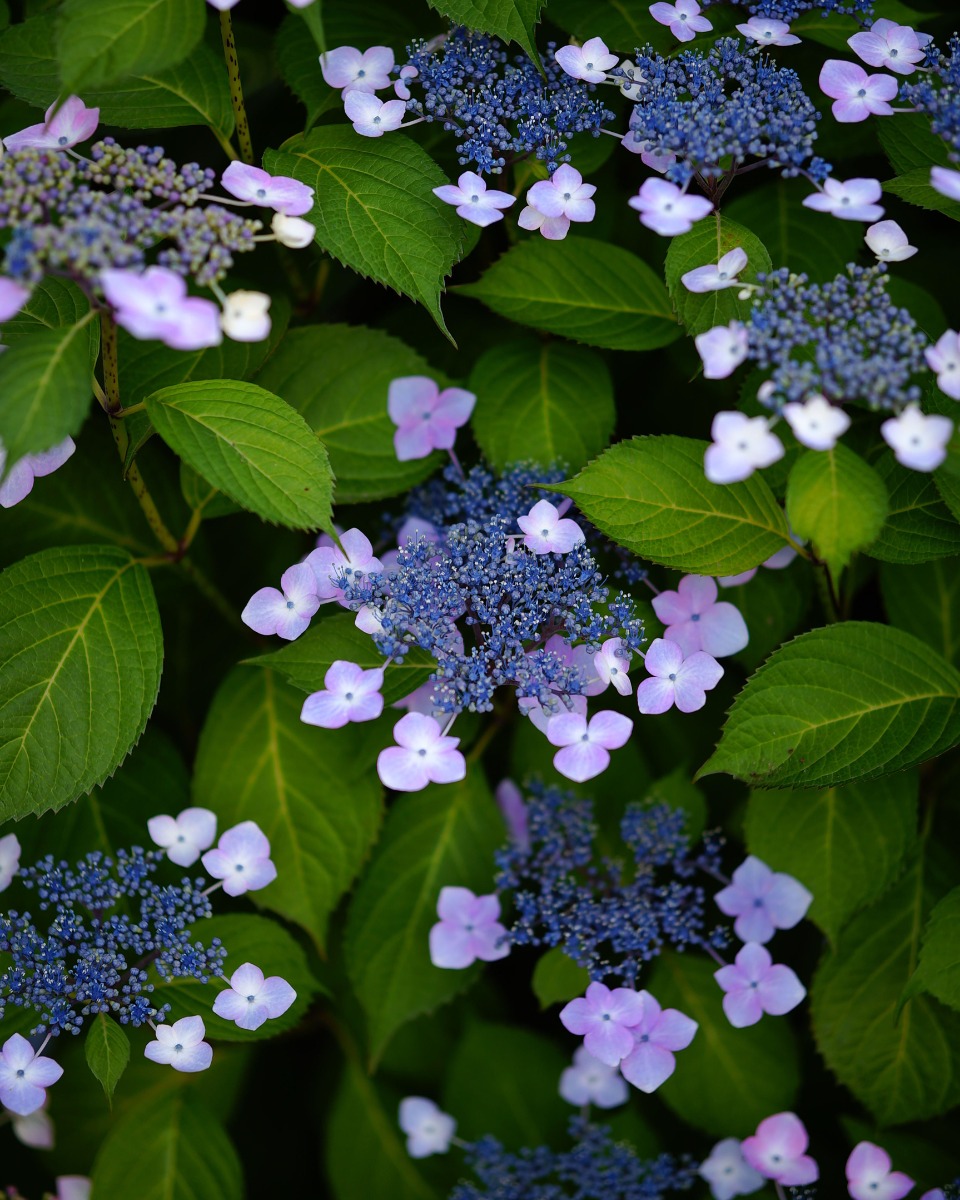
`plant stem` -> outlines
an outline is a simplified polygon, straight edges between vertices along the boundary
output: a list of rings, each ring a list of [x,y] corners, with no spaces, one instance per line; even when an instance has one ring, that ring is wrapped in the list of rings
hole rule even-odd
[[[209,127],[212,133],[230,161],[236,161],[238,157],[237,153],[230,139],[218,130],[212,127]]]
[[[127,479],[150,527],[161,546],[171,557],[171,561],[176,561],[180,554],[180,544],[177,539],[166,526],[137,465],[134,461],[127,470]],[[125,463],[129,441],[128,432],[123,422],[111,416],[110,421],[112,433],[122,462]]]
[[[101,312],[101,348],[104,383],[103,389],[106,397],[105,411],[112,417],[119,412],[121,405],[119,387],[117,325],[107,312]]]
[[[228,71],[231,99],[236,120],[237,136],[241,158],[246,164],[254,165],[253,147],[244,103],[238,58],[232,25],[231,12],[223,9],[220,13],[220,24],[224,55]]]

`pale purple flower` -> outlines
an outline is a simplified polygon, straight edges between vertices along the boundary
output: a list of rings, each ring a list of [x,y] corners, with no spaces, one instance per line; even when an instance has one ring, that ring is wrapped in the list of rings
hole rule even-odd
[[[946,1196],[942,1188],[935,1188],[923,1194],[920,1198],[920,1200],[946,1200]]]
[[[419,516],[408,516],[401,525],[397,533],[397,542],[399,547],[413,546],[421,542],[433,544],[437,543],[440,537],[438,529],[429,521]]]
[[[822,189],[807,197],[802,202],[803,206],[818,211],[828,213],[840,219],[874,222],[879,221],[885,211],[879,203],[882,188],[878,180],[869,178],[855,178],[845,181],[828,178],[824,181]]]
[[[767,943],[778,929],[791,929],[803,919],[813,899],[812,894],[796,879],[785,873],[775,872],[755,856],[751,855],[733,872],[732,883],[715,895],[715,902],[725,915],[736,918],[734,929],[736,936],[745,942]]]
[[[147,822],[148,831],[152,841],[167,852],[167,857],[178,866],[187,867],[198,861],[203,851],[212,846],[216,838],[217,818],[212,811],[202,807],[187,807],[175,817],[165,814],[150,818]]]
[[[537,730],[546,735],[549,722],[555,716],[564,711],[586,717],[588,703],[586,694],[575,694],[562,699],[563,709],[551,711],[543,707],[538,699],[530,697],[518,696],[518,708],[521,715],[527,717]]]
[[[800,1004],[806,995],[806,990],[792,969],[782,964],[774,964],[768,951],[757,942],[747,942],[739,951],[733,964],[726,965],[714,972],[714,977],[725,994],[723,998],[723,1009],[731,1025],[738,1029],[758,1023],[764,1013],[777,1016],[787,1013]]]
[[[73,1175],[71,1176],[60,1176],[56,1178],[57,1191],[54,1200],[90,1200],[92,1193],[92,1180],[87,1177]]]
[[[558,508],[545,499],[537,502],[527,514],[518,518],[517,523],[524,534],[524,545],[535,554],[556,553],[566,554],[584,540],[584,535],[578,524],[571,519],[561,518]]]
[[[894,450],[897,461],[910,469],[927,472],[935,470],[946,458],[947,446],[953,432],[953,423],[949,418],[934,414],[924,415],[917,404],[911,402],[897,417],[888,419],[881,424],[881,434],[889,446]]]
[[[687,290],[694,293],[704,293],[739,286],[737,276],[748,264],[748,256],[742,248],[736,247],[722,256],[717,264],[709,264],[692,270],[681,276],[681,281]]]
[[[925,57],[924,48],[932,39],[931,35],[914,31],[911,27],[899,24],[886,18],[881,18],[874,21],[868,32],[860,32],[847,39],[847,43],[862,61],[871,66],[885,68],[901,74],[912,73]]]
[[[688,195],[678,186],[665,180],[649,178],[640,186],[638,195],[629,199],[628,205],[640,213],[640,222],[662,236],[672,236],[688,232],[695,222],[703,218],[713,210],[713,203],[705,197]]]
[[[609,1109],[625,1103],[629,1095],[629,1090],[625,1081],[619,1073],[616,1066],[610,1066],[591,1055],[584,1045],[574,1051],[573,1064],[562,1072],[559,1083],[559,1095],[569,1103],[578,1106],[592,1104],[599,1108]]]
[[[410,80],[418,77],[419,73],[417,68],[410,65],[406,65],[400,68],[399,77],[394,83],[394,92],[397,98],[405,101],[410,99],[411,95],[410,89],[407,85]]]
[[[503,779],[495,790],[495,799],[505,822],[510,838],[519,849],[524,850],[529,847],[529,836],[527,808],[520,790],[511,779]]]
[[[663,1010],[651,994],[642,990],[639,994],[643,1003],[642,1019],[630,1030],[634,1040],[634,1049],[620,1062],[620,1070],[629,1083],[648,1094],[657,1089],[675,1071],[674,1053],[689,1046],[698,1028],[698,1023],[676,1009]]]
[[[314,572],[318,596],[321,603],[336,601],[344,607],[350,607],[343,599],[343,585],[354,586],[362,576],[382,572],[383,566],[379,559],[374,556],[371,541],[355,526],[340,535],[341,549],[335,545],[320,546],[309,553],[304,561]]]
[[[715,580],[709,576],[688,575],[681,578],[676,591],[666,590],[653,598],[652,605],[659,620],[666,626],[665,639],[678,644],[686,658],[701,650],[715,659],[736,653],[748,644],[749,634],[741,613],[731,602],[717,601],[718,589]]]
[[[28,127],[3,139],[3,144],[11,151],[30,148],[66,150],[92,137],[99,123],[99,108],[87,108],[79,97],[72,95],[58,106],[56,102],[47,109],[44,123]]]
[[[907,235],[896,221],[885,220],[868,227],[864,240],[869,248],[880,261],[897,262],[910,258],[917,253],[917,248],[909,244]]]
[[[32,490],[36,478],[46,476],[61,467],[75,452],[76,447],[72,438],[67,437],[64,441],[46,451],[25,455],[11,465],[4,476],[6,460],[6,451],[0,441],[0,476],[3,476],[0,486],[0,507],[9,508],[23,500]]]
[[[402,1100],[399,1107],[399,1126],[407,1136],[407,1153],[414,1158],[420,1158],[439,1153],[446,1153],[456,1130],[456,1122],[453,1117],[441,1111],[434,1102],[422,1097],[412,1096]]]
[[[956,201],[960,201],[960,171],[934,166],[931,170],[930,182],[932,187],[943,196]]]
[[[618,66],[618,57],[610,52],[601,38],[595,37],[587,40],[582,46],[570,45],[562,46],[555,51],[555,59],[565,73],[577,79],[596,84],[604,82],[607,72]]]
[[[596,186],[583,183],[581,174],[568,164],[562,164],[548,180],[537,181],[527,192],[526,198],[528,207],[522,210],[517,222],[524,229],[538,229],[546,239],[559,240],[565,237],[571,222],[591,222],[595,215],[595,203],[591,198],[596,191]]]
[[[677,39],[682,42],[693,40],[697,32],[709,32],[713,27],[710,21],[700,15],[701,8],[697,0],[677,0],[673,4],[662,2],[655,3],[649,7],[649,11],[654,20],[668,27]]]
[[[324,677],[324,689],[309,695],[302,706],[301,722],[330,729],[340,728],[351,722],[362,722],[376,719],[383,712],[384,698],[380,692],[384,679],[383,668],[363,669],[358,665],[345,660],[335,660],[327,670]]]
[[[787,1186],[799,1186],[816,1182],[820,1176],[816,1162],[805,1154],[809,1140],[806,1130],[799,1118],[790,1111],[768,1117],[759,1123],[755,1134],[742,1141],[741,1151],[748,1164],[766,1178]]]
[[[746,360],[749,350],[749,336],[745,326],[741,322],[734,320],[727,325],[714,327],[695,337],[695,345],[703,364],[704,377],[708,379],[718,379],[727,378],[740,365]]]
[[[220,320],[222,330],[228,337],[241,342],[255,342],[264,340],[269,336],[271,328],[271,320],[269,313],[271,298],[268,294],[249,290],[238,290],[226,296]]]
[[[953,330],[948,330],[940,336],[935,345],[926,347],[924,352],[927,364],[937,377],[937,384],[941,391],[952,399],[960,401],[960,333]]]
[[[559,1014],[560,1021],[569,1032],[584,1037],[584,1046],[588,1053],[605,1065],[615,1066],[634,1050],[633,1027],[639,1025],[644,1015],[644,994],[628,988],[608,988],[600,982],[592,982],[587,986],[585,997],[579,997],[568,1002]]]
[[[21,1143],[31,1148],[44,1149],[53,1149],[55,1141],[53,1121],[43,1107],[23,1116],[10,1113],[13,1134]]]
[[[552,745],[561,747],[553,759],[554,768],[565,777],[579,783],[595,777],[607,769],[610,761],[609,751],[624,746],[629,739],[633,726],[632,720],[610,709],[595,714],[588,723],[585,716],[574,712],[560,714],[549,718],[545,735]]]
[[[718,1142],[698,1168],[698,1174],[708,1182],[714,1200],[731,1200],[735,1197],[754,1193],[765,1185],[765,1179],[747,1163],[742,1154],[740,1141],[732,1137]]]
[[[401,123],[406,112],[406,102],[400,99],[380,101],[375,95],[357,90],[348,90],[344,98],[344,111],[357,133],[369,137],[379,137],[400,127]]]
[[[0,893],[10,885],[18,870],[21,851],[21,846],[15,834],[11,833],[0,838]]]
[[[706,692],[716,686],[723,674],[723,668],[709,654],[699,651],[686,658],[677,642],[654,638],[647,651],[644,662],[650,676],[637,686],[638,709],[642,715],[656,715],[667,711],[675,704],[680,712],[694,712],[705,706]]]
[[[270,208],[289,216],[302,216],[312,209],[314,201],[314,189],[290,177],[272,176],[264,170],[235,160],[224,171],[221,177],[221,184],[227,192],[239,199],[258,206]]]
[[[466,762],[462,753],[457,750],[460,739],[443,735],[440,724],[431,716],[415,712],[409,712],[394,725],[393,732],[396,744],[381,751],[377,761],[378,775],[384,785],[396,791],[412,792],[421,790],[431,783],[440,784],[458,782],[466,777]]]
[[[830,404],[822,394],[814,394],[802,402],[789,402],[783,406],[782,413],[798,441],[808,448],[821,451],[833,449],[838,439],[850,428],[850,418],[842,408]]]
[[[205,870],[214,878],[223,880],[223,890],[227,895],[236,896],[265,887],[277,877],[277,870],[270,858],[270,842],[254,820],[246,820],[224,832],[220,837],[217,847],[203,854],[201,861]]]
[[[212,1007],[214,1013],[222,1018],[233,1022],[240,1028],[246,1030],[256,1030],[269,1019],[277,1018],[289,1009],[296,999],[296,991],[280,976],[264,977],[262,970],[253,964],[245,963],[236,970],[229,979],[230,987],[218,993]]]
[[[294,640],[304,632],[320,606],[317,578],[309,562],[309,555],[308,561],[288,568],[281,577],[281,590],[269,586],[256,591],[241,612],[242,622],[263,636],[276,635],[287,640]]]
[[[175,350],[192,350],[216,346],[222,341],[219,307],[211,301],[187,295],[186,283],[182,276],[164,267],[152,266],[142,272],[131,269],[107,269],[100,272],[99,281],[117,323],[138,339],[157,339]]]
[[[156,1026],[156,1040],[149,1042],[144,1049],[144,1056],[155,1063],[172,1066],[175,1070],[186,1073],[201,1072],[210,1066],[212,1059],[212,1047],[204,1041],[205,1029],[202,1018],[198,1015],[181,1018],[171,1025],[163,1024]]]
[[[739,411],[722,411],[715,415],[711,430],[713,442],[706,450],[704,458],[704,469],[707,480],[716,484],[727,484],[744,480],[756,469],[766,467],[779,460],[785,452],[780,439],[770,431],[767,419],[761,416],[751,418]]]
[[[630,651],[624,651],[622,639],[612,638],[604,641],[596,652],[589,656],[588,677],[585,695],[599,695],[612,684],[618,693],[625,696],[631,694],[632,686],[628,676],[631,659]]]
[[[46,1100],[46,1090],[61,1078],[64,1070],[54,1059],[37,1055],[29,1040],[16,1032],[4,1044],[0,1052],[0,1102],[14,1114],[26,1116],[41,1108]]]
[[[790,33],[790,27],[788,23],[767,17],[759,16],[753,16],[746,23],[737,25],[736,29],[749,40],[761,45],[783,47],[800,43],[801,39],[797,36]]]
[[[0,325],[18,313],[30,296],[30,289],[7,277],[0,276]]]
[[[500,922],[500,902],[495,894],[477,896],[465,887],[447,886],[441,889],[436,909],[441,921],[432,926],[429,936],[429,949],[431,961],[434,966],[447,969],[464,969],[477,960],[495,961],[505,957],[511,952],[506,929]]]
[[[846,1175],[849,1195],[855,1200],[902,1200],[914,1186],[915,1181],[904,1173],[892,1171],[891,1156],[882,1148],[867,1141],[862,1141],[853,1149],[846,1163]]]
[[[484,227],[504,218],[501,210],[511,207],[517,198],[505,192],[487,188],[487,183],[479,176],[469,171],[461,174],[456,185],[449,184],[432,189],[434,194],[445,203],[456,206],[456,211],[458,215],[476,225]]]
[[[630,152],[639,155],[642,162],[651,169],[662,174],[678,161],[676,155],[670,152],[660,153],[655,150],[655,143],[648,139],[637,138],[634,130],[630,130],[621,138],[621,145]]]
[[[311,245],[315,238],[316,228],[311,222],[299,217],[291,217],[276,211],[271,221],[271,230],[280,244],[289,248],[301,249]]]
[[[822,67],[819,78],[819,85],[822,92],[834,100],[831,110],[835,119],[841,123],[855,123],[865,120],[871,115],[893,115],[893,110],[888,102],[895,98],[899,89],[899,83],[893,76],[880,74],[868,75],[860,65],[839,60],[827,60]]]
[[[390,74],[395,64],[393,49],[385,46],[374,46],[362,52],[351,46],[342,46],[320,55],[320,65],[323,78],[329,86],[341,89],[344,97],[351,91],[370,93],[391,86]]]
[[[423,376],[398,377],[389,384],[387,404],[390,419],[397,427],[394,437],[395,452],[399,461],[408,461],[425,457],[435,449],[450,450],[454,446],[457,430],[468,422],[476,402],[476,395],[462,388],[450,387],[441,391],[434,380]]]

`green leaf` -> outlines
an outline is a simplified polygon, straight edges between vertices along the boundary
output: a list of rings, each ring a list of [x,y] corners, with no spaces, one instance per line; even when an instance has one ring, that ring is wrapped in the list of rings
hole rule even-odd
[[[706,442],[669,435],[637,437],[614,445],[572,479],[552,488],[572,498],[586,517],[612,540],[643,558],[688,572],[713,575],[732,575],[756,566],[782,548],[788,537],[786,518],[769,489],[758,473],[745,482],[722,486],[709,483],[703,475],[703,458]]]
[[[951,166],[946,142],[932,131],[929,117],[919,113],[913,114],[898,114],[898,120],[893,122],[877,122],[877,132],[881,145],[895,171],[901,176],[913,170],[926,168],[928,179],[930,165]]]
[[[831,278],[849,262],[856,260],[862,244],[862,230],[852,222],[836,221],[824,222],[821,215],[803,207],[801,203],[807,185],[799,179],[779,180],[769,182],[724,206],[724,214],[750,230],[763,242],[775,267],[788,266],[796,273],[805,272],[815,281]],[[830,24],[817,15],[815,19],[824,25]]]
[[[580,0],[549,0],[550,20],[582,42],[594,36],[599,36],[611,48],[632,56],[637,47],[660,42],[664,27],[655,22],[649,13],[649,7],[638,0],[596,0],[589,6],[584,6]]]
[[[889,622],[926,642],[956,666],[960,666],[960,560],[951,558],[911,566],[883,563],[880,570],[881,592]]]
[[[206,382],[190,382],[162,389],[147,398],[147,411],[157,432],[190,466],[237,503],[270,522],[296,529],[332,531],[332,475],[325,449],[298,413],[276,396],[255,384],[226,379]]]
[[[439,303],[443,280],[462,253],[463,225],[451,209],[432,194],[432,188],[448,183],[444,173],[421,147],[399,132],[386,139],[365,139],[361,144],[352,128],[324,127],[286,142],[282,150],[267,150],[263,164],[268,171],[296,178],[315,189],[315,205],[306,218],[317,227],[316,244],[346,266],[423,304],[445,334],[446,330]]]
[[[304,37],[302,19],[298,14],[288,14],[282,22],[274,43],[275,54],[281,77],[307,110],[306,129],[310,128],[322,113],[340,106],[340,96],[338,90],[327,85],[318,67],[318,48],[313,40]]]
[[[0,820],[57,809],[103,781],[116,769],[139,739],[157,697],[162,659],[162,637],[156,603],[147,571],[122,550],[108,546],[79,546],[41,551],[6,569],[0,576]]]
[[[593,346],[625,350],[647,350],[662,347],[678,339],[682,331],[675,318],[665,286],[649,266],[629,251],[590,238],[569,236],[560,243],[539,238],[527,240],[507,251],[477,282],[457,287],[457,291],[482,301],[492,311],[511,320]]]
[[[930,182],[930,168],[925,166],[911,170],[896,178],[883,183],[883,191],[892,194],[909,203],[924,209],[940,212],[956,220],[960,220],[960,203],[945,196],[933,188]]]
[[[0,438],[7,452],[10,466],[26,454],[48,450],[79,431],[88,410],[91,397],[89,346],[85,321],[66,327],[42,330],[16,342],[0,355]]]
[[[953,1009],[960,1009],[960,888],[954,888],[934,907],[924,932],[918,966],[912,982]]]
[[[241,1164],[226,1132],[193,1090],[180,1089],[157,1096],[148,1092],[114,1124],[100,1148],[92,1172],[94,1194],[101,1200],[170,1200],[243,1200],[245,1193]]]
[[[873,464],[889,493],[889,513],[878,537],[865,551],[870,557],[888,562],[917,563],[960,554],[960,526],[942,500],[933,479],[929,474],[910,470],[899,465],[891,453],[886,452]]]
[[[396,429],[387,412],[387,390],[392,379],[409,375],[438,375],[420,355],[383,331],[337,324],[324,324],[291,330],[268,360],[256,381],[297,409],[325,445],[337,483],[336,492],[338,504],[382,499],[408,491],[437,470],[440,454],[409,462],[398,462],[393,440]]]
[[[904,773],[866,784],[857,783],[815,791],[752,792],[745,820],[746,842],[751,852],[776,871],[783,871],[800,880],[815,896],[808,915],[835,944],[841,929],[855,913],[877,899],[899,877],[904,861],[915,848],[917,833],[918,778],[915,773]]]
[[[862,31],[863,27],[855,16],[830,14],[830,20],[824,20],[824,12],[812,9],[791,22],[791,32],[844,53],[849,53],[848,39],[851,35]],[[880,0],[876,6],[876,16],[914,27],[922,27],[923,22],[939,15],[934,13],[921,13],[914,8],[897,0]],[[894,123],[878,122],[879,126]]]
[[[846,446],[837,443],[832,450],[802,452],[791,470],[786,490],[786,510],[789,524],[798,536],[811,542],[819,558],[827,563],[834,578],[838,577],[854,552],[874,542],[884,523],[888,510],[887,490],[877,472]]]
[[[749,230],[717,212],[713,216],[697,222],[688,233],[671,239],[665,262],[665,279],[677,316],[692,337],[717,325],[728,325],[733,319],[744,320],[752,306],[751,300],[738,300],[738,286],[701,294],[688,291],[681,281],[682,276],[695,268],[718,263],[723,255],[736,248],[744,249],[748,257],[748,265],[737,277],[745,283],[754,282],[758,272],[770,272],[772,265],[770,257],[761,241]]]
[[[569,1062],[567,1055],[552,1041],[538,1033],[507,1025],[471,1021],[456,1047],[448,1069],[442,1104],[444,1111],[457,1114],[458,1134],[470,1141],[493,1135],[511,1150],[563,1142],[571,1111],[555,1086]]]
[[[922,641],[900,630],[870,622],[848,621],[804,633],[780,649],[752,676],[732,707],[718,747],[697,777],[723,772],[759,787],[814,787],[872,779],[918,764],[941,753],[960,740],[960,674]]]
[[[491,890],[494,852],[504,839],[503,822],[479,772],[469,772],[464,782],[442,786],[431,785],[421,793],[400,795],[391,807],[374,857],[355,893],[348,912],[344,949],[347,971],[367,1019],[369,1057],[374,1064],[397,1029],[413,1017],[431,1011],[470,985],[480,973],[479,964],[462,971],[443,970],[431,964],[428,949],[429,930],[436,921],[436,906],[441,888],[448,885],[468,887],[479,895]]]
[[[939,495],[955,519],[960,523],[960,430],[955,429],[949,446],[946,460],[934,473],[934,478]]]
[[[250,665],[274,668],[296,687],[311,693],[323,689],[325,673],[335,660],[347,660],[367,669],[383,667],[384,658],[369,636],[356,628],[354,615],[350,613],[337,613],[317,621],[302,635],[281,649],[244,661]],[[425,652],[414,646],[401,661],[392,663],[386,670],[382,692],[386,706],[405,698],[429,679],[436,667],[436,661]]]
[[[310,970],[304,950],[279,923],[267,917],[249,914],[216,915],[192,927],[192,935],[206,946],[218,937],[227,951],[222,978],[212,977],[206,985],[189,975],[165,981],[161,976],[155,980],[154,1004],[171,1004],[170,1014],[165,1020],[170,1023],[185,1016],[202,1013],[207,1037],[213,1041],[246,1042],[268,1038],[294,1028],[300,1023],[320,987]],[[253,963],[261,969],[265,977],[279,976],[292,986],[297,996],[292,1006],[278,1017],[270,1018],[256,1030],[242,1030],[234,1023],[216,1015],[210,1010],[218,994],[227,988],[230,977],[243,963]]]
[[[185,500],[192,510],[199,510],[202,514],[203,520],[207,520],[241,511],[239,506],[225,496],[216,488],[185,463],[180,464],[180,477],[181,491]]]
[[[565,1003],[571,999],[584,994],[590,982],[590,976],[587,969],[579,966],[558,947],[546,951],[538,958],[531,981],[531,986],[542,1010],[555,1004]]]
[[[679,1053],[676,1072],[658,1089],[658,1096],[682,1119],[714,1136],[743,1136],[753,1131],[760,1120],[772,1113],[791,1109],[799,1086],[798,1055],[790,1027],[784,1020],[765,1020],[749,1028],[733,1029],[722,1010],[722,994],[714,978],[715,964],[701,956],[668,952],[659,957],[644,984],[664,1008],[674,1007],[698,1022],[699,1028],[690,1046]]]
[[[451,20],[455,24],[492,34],[504,40],[517,42],[535,62],[539,60],[533,37],[534,28],[538,21],[542,0],[429,0],[431,7]]]
[[[98,1013],[89,1024],[84,1044],[84,1050],[87,1063],[94,1076],[101,1084],[108,1102],[112,1100],[114,1090],[129,1061],[130,1055],[130,1041],[118,1023],[103,1013]]]
[[[174,66],[188,56],[201,39],[205,22],[205,7],[202,0],[65,0],[59,11],[57,54],[61,63],[62,94],[86,92],[130,75],[159,71]]]
[[[940,1113],[960,1102],[960,1017],[928,997],[919,995],[907,1001],[898,1015],[902,991],[917,962],[922,925],[935,897],[925,879],[925,864],[922,856],[884,898],[855,918],[845,930],[835,950],[826,954],[811,986],[811,1012],[815,1039],[828,1066],[882,1125],[919,1121]]]
[[[84,292],[71,281],[53,276],[46,276],[33,289],[22,309],[2,325],[2,343],[9,347],[34,338],[38,332],[47,331],[66,330],[79,324],[90,311],[90,302]],[[95,320],[88,320],[84,326],[89,365],[91,372],[96,362],[99,352],[99,323]]]
[[[476,361],[468,385],[478,397],[471,424],[477,442],[487,461],[497,470],[520,460],[531,460],[546,466],[559,461],[572,470],[583,466],[608,444],[616,419],[612,382],[603,358],[582,348],[528,338],[491,348]]]
[[[249,818],[257,822],[269,839],[279,878],[268,888],[251,895],[256,903],[306,928],[320,947],[325,943],[328,917],[355,877],[375,839],[382,812],[381,788],[374,772],[375,756],[383,742],[382,729],[361,725],[331,732],[301,723],[302,696],[269,672],[237,669],[228,675],[215,696],[200,738],[194,777],[194,803],[217,811],[222,828]]]

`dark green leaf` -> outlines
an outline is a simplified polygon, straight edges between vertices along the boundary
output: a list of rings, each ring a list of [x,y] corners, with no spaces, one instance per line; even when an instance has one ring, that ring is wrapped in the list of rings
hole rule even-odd
[[[935,757],[960,740],[960,674],[922,641],[900,630],[870,622],[848,621],[804,633],[775,652],[748,682],[731,709],[717,750],[700,771],[699,776],[723,772],[760,787],[815,787],[880,777]]]
[[[182,495],[191,509],[201,511],[204,520],[232,514],[240,511],[239,506],[232,501],[185,463],[181,463],[180,478]]]
[[[548,950],[539,957],[535,966],[531,982],[532,989],[543,1010],[555,1004],[564,1003],[576,997],[584,994],[590,982],[590,975],[586,968],[579,966],[558,947]]]
[[[960,203],[945,196],[933,188],[930,182],[930,167],[924,166],[909,171],[883,184],[883,190],[896,196],[909,203],[927,210],[940,212],[956,220],[960,220]]]
[[[901,176],[915,169],[927,169],[929,180],[929,169],[930,165],[951,166],[946,142],[931,130],[930,118],[924,114],[899,114],[897,121],[890,122],[881,121],[876,124],[880,142],[895,171]]]
[[[945,1004],[954,1009],[960,1009],[960,888],[954,888],[934,907],[924,932],[918,967],[913,982]]]
[[[616,543],[649,560],[689,572],[730,576],[755,566],[781,549],[788,538],[787,522],[771,491],[757,473],[745,482],[722,486],[708,482],[703,475],[704,442],[670,435],[638,437],[615,444],[571,480],[555,485],[555,489],[571,497],[587,518]]]
[[[312,38],[304,37],[303,22],[297,14],[288,14],[278,31],[275,43],[275,52],[278,66],[283,80],[307,109],[306,129],[309,129],[323,112],[340,107],[340,95],[338,90],[327,85],[319,68],[318,59],[318,47]]]
[[[649,12],[649,7],[640,0],[596,0],[588,7],[579,0],[550,0],[549,7],[550,19],[582,42],[594,36],[600,36],[610,48],[632,56],[637,48],[651,42],[655,45],[663,42],[664,27],[655,22]]]
[[[523,242],[507,252],[476,282],[458,287],[458,291],[478,299],[495,312],[511,320],[593,346],[626,350],[649,350],[667,345],[681,335],[665,286],[646,263],[622,248],[591,239],[569,236],[561,242],[551,242],[539,237]]]
[[[533,38],[533,30],[538,20],[541,6],[544,0],[429,0],[431,6],[455,24],[490,33],[506,41],[516,41],[536,62],[537,52]]]
[[[960,523],[960,430],[955,429],[949,446],[946,461],[934,472],[934,478],[939,495],[955,519]]]
[[[880,570],[881,591],[888,617],[891,623],[926,642],[956,666],[960,667],[960,559],[950,558],[911,566],[883,563]]]
[[[8,347],[33,338],[39,332],[46,330],[65,330],[79,324],[90,310],[90,302],[84,292],[71,281],[54,276],[47,276],[34,287],[22,309],[3,325],[0,341]],[[90,319],[83,327],[87,346],[90,370],[94,368],[99,352],[99,322]]]
[[[108,546],[81,546],[41,551],[4,570],[0,582],[0,820],[62,807],[111,775],[139,739],[157,697],[162,660],[162,637],[156,603],[147,571],[122,550]]]
[[[85,1057],[90,1070],[102,1086],[106,1097],[110,1101],[117,1083],[129,1061],[130,1055],[129,1038],[117,1022],[103,1013],[98,1013],[89,1024],[84,1045]]]
[[[917,563],[960,554],[960,526],[942,500],[932,477],[928,474],[907,469],[897,464],[892,453],[884,452],[874,465],[889,494],[889,513],[877,539],[865,551],[870,557],[888,562]]]

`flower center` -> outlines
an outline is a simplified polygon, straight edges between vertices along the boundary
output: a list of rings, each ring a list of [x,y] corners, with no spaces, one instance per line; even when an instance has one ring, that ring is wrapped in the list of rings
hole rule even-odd
[[[473,194],[470,198],[472,203],[478,203],[480,198],[478,194]]]
[[[420,748],[417,753],[421,757],[425,757],[427,752],[426,753],[426,749]]]
[[[352,692],[348,692],[343,696],[346,700],[350,701],[354,698],[354,694]]]
[[[675,681],[677,677],[676,673],[672,673],[668,675],[668,679],[671,681]]]
[[[288,600],[286,604],[286,606],[288,610],[292,610],[295,606],[294,607],[294,602]]]
[[[259,188],[255,193],[257,197],[261,199],[265,198],[266,194],[266,190],[263,188]]]
[[[178,835],[177,839],[176,839],[178,843],[182,843],[185,842],[185,838],[183,834],[179,835]]]
[[[252,993],[246,997],[248,1003],[252,1003],[255,1001],[255,997]]]
[[[571,198],[571,193],[567,192],[563,193],[563,195],[564,201],[569,201]]]
[[[892,58],[896,58],[898,55],[898,50],[894,48],[889,50],[889,56]],[[875,1187],[877,1185],[873,1184],[875,1185],[870,1185]]]
[[[64,135],[59,137],[58,141],[58,145],[63,146],[67,145],[68,141],[69,141],[68,137]]]
[[[373,118],[373,123],[378,126],[381,122],[381,116],[377,116]]]
[[[25,1073],[24,1069],[18,1069],[15,1075],[19,1078],[25,1077]]]
[[[858,97],[864,97],[866,94],[866,89],[862,88],[860,89],[859,89],[857,93],[856,93]]]
[[[241,872],[245,869],[242,863],[236,863],[234,868],[236,872]]]
[[[586,742],[590,741],[589,740],[589,734],[585,732],[581,737],[581,741]]]
[[[174,1050],[179,1053],[180,1052],[182,1052],[183,1048],[182,1044],[179,1043],[174,1046]]]
[[[841,204],[844,205],[849,205],[850,201],[849,197],[845,196],[841,199]]]
[[[698,622],[700,620],[701,614],[695,613],[691,615],[690,620],[694,622]]]
[[[358,70],[356,78],[360,79],[365,77],[366,71],[363,69]]]

